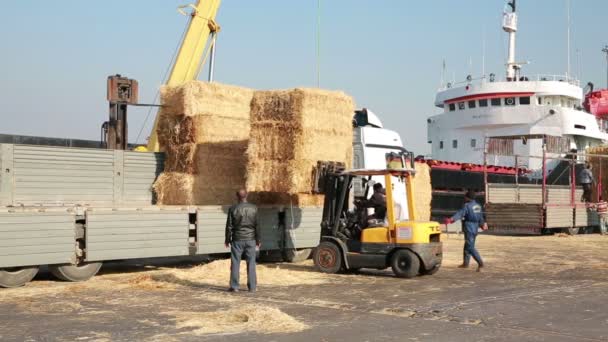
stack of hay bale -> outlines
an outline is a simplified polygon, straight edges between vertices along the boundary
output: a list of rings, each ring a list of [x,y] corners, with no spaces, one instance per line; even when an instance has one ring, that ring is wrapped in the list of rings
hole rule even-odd
[[[165,86],[161,91],[161,102],[163,106],[159,115],[157,134],[161,149],[165,154],[165,171],[155,183],[154,187],[159,204],[182,205],[186,204],[205,205],[215,205],[232,203],[234,199],[234,192],[245,186],[245,169],[246,163],[245,154],[249,137],[249,113],[253,90],[239,87],[196,81],[192,81],[180,86]]]
[[[592,166],[592,172],[597,182],[601,182],[603,186],[601,196],[604,201],[608,199],[608,178],[608,158],[599,157],[593,157],[593,155],[608,155],[608,145],[603,145],[601,146],[591,147],[587,149],[587,160]],[[593,186],[593,199],[597,198],[597,188]],[[599,178],[601,173],[601,179]]]
[[[251,127],[250,140],[247,151],[248,158],[247,171],[247,188],[258,201],[270,204],[290,204],[302,206],[320,206],[323,202],[323,196],[310,194],[313,187],[313,171],[318,161],[328,161],[341,162],[350,167],[352,160],[352,117],[354,110],[353,99],[341,92],[333,92],[314,89],[294,89],[285,91],[256,91],[253,97],[251,107]]]
[[[416,213],[415,213],[417,221],[429,221],[431,218],[431,211],[432,191],[430,171],[430,167],[425,163],[416,162],[415,167],[416,173],[413,179],[415,206]]]
[[[305,206],[320,206],[323,202],[323,196],[311,194],[313,170],[318,161],[342,162],[350,167],[352,156],[352,117],[354,106],[352,99],[343,93],[308,89],[297,89],[285,91],[254,91],[250,89],[205,82],[192,81],[180,86],[164,87],[161,92],[162,109],[159,118],[157,133],[161,150],[166,153],[165,162],[165,171],[153,185],[160,205],[224,205],[233,203],[235,190],[245,187],[252,193],[251,200],[259,204],[279,204]]]

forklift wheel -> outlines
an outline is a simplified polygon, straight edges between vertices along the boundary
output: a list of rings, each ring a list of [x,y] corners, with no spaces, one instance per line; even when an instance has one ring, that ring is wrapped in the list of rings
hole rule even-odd
[[[316,269],[321,272],[326,273],[336,273],[340,271],[342,267],[342,257],[341,252],[339,248],[335,243],[327,241],[322,241],[315,249],[313,257],[314,264]]]
[[[393,271],[397,277],[404,278],[411,278],[415,277],[418,273],[420,269],[420,261],[417,255],[411,251],[407,249],[401,249],[394,252],[394,253],[391,259],[391,266]]]

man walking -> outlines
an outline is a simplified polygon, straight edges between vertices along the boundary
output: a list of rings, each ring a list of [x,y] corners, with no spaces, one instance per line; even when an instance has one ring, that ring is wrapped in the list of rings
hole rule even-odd
[[[586,163],[584,168],[581,171],[579,175],[579,181],[583,188],[583,196],[582,200],[585,202],[592,202],[592,186],[595,182],[591,169],[592,169],[591,164]]]
[[[229,292],[239,292],[240,264],[241,258],[244,257],[247,264],[247,284],[250,292],[255,292],[257,283],[256,272],[256,248],[261,246],[260,233],[257,220],[257,207],[253,204],[247,202],[247,191],[243,189],[237,192],[238,203],[230,208],[228,214],[225,232],[225,246],[231,248],[231,266],[230,283]]]
[[[465,240],[463,255],[463,264],[458,267],[461,268],[468,268],[471,256],[474,258],[478,265],[477,271],[480,272],[484,265],[483,261],[479,253],[475,247],[475,243],[479,228],[487,229],[483,216],[482,207],[475,200],[475,193],[469,190],[465,195],[465,203],[462,209],[460,210],[450,218],[445,219],[445,224],[447,225],[459,220],[463,220]]]

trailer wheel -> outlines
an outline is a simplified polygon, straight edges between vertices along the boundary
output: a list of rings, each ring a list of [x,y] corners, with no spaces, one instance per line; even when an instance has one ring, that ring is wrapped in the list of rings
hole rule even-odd
[[[339,248],[335,243],[327,241],[323,241],[315,248],[313,256],[314,265],[317,270],[324,273],[335,273],[339,272],[342,268],[342,257],[341,252]]]
[[[311,249],[299,249],[301,250],[293,249],[288,249],[283,252],[283,257],[284,261],[288,262],[293,263],[301,262],[306,260],[310,257],[311,253]]]
[[[420,261],[417,255],[411,251],[407,249],[401,249],[396,251],[395,251],[391,258],[391,266],[394,273],[397,277],[404,278],[412,278],[416,276],[419,272],[420,268]]]
[[[577,235],[579,232],[579,228],[565,228],[561,231],[563,231],[563,233],[570,235]]]
[[[96,263],[85,263],[77,265],[49,265],[49,271],[57,278],[64,281],[69,281],[74,282],[85,281],[97,274],[102,265],[101,261]]]
[[[38,272],[39,268],[38,266],[31,266],[29,267],[22,267],[8,268],[0,269],[0,287],[9,288],[22,286],[34,278]]]

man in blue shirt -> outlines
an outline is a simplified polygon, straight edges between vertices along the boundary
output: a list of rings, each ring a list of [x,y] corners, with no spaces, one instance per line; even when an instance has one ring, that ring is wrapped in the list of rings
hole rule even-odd
[[[450,218],[445,219],[445,225],[449,224],[459,220],[463,220],[463,230],[465,237],[465,241],[463,255],[463,264],[458,267],[460,268],[468,268],[471,256],[474,258],[478,265],[477,271],[480,272],[484,265],[483,261],[479,253],[475,247],[475,242],[479,228],[486,229],[485,222],[481,205],[476,202],[474,192],[468,191],[465,195],[465,203],[462,209],[460,210]]]

